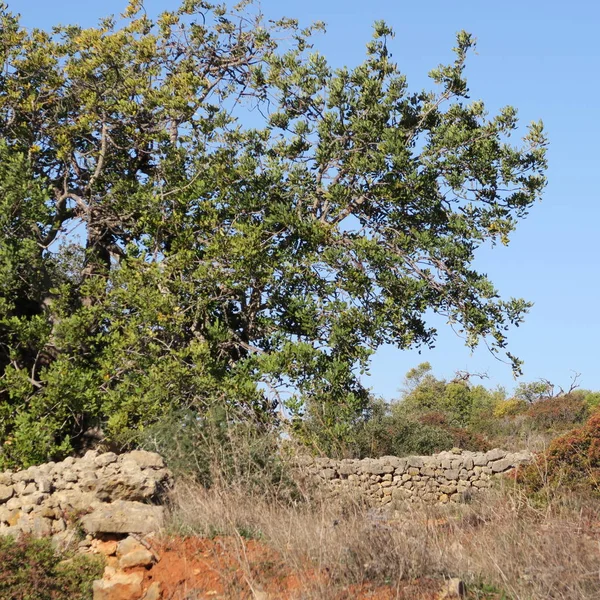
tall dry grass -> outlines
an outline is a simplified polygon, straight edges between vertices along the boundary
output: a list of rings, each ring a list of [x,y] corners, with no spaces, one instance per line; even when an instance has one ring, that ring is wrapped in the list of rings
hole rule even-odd
[[[600,597],[600,506],[593,500],[553,491],[553,496],[541,506],[536,506],[510,485],[483,495],[468,505],[434,506],[407,504],[392,514],[377,513],[352,498],[334,502],[306,491],[302,499],[294,503],[277,501],[276,496],[252,495],[242,486],[216,486],[208,490],[194,483],[179,482],[173,491],[171,527],[176,532],[204,536],[227,535],[238,539],[240,567],[247,570],[251,588],[251,571],[244,562],[246,538],[259,538],[277,553],[290,571],[325,573],[326,577],[306,579],[302,598],[332,599],[343,586],[375,582],[400,589],[407,580],[459,577],[467,584],[471,598],[511,598],[515,600],[588,600]],[[485,596],[481,582],[501,593]]]

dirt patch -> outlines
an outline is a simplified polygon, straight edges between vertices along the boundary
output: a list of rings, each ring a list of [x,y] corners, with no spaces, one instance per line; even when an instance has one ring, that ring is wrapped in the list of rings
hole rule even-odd
[[[170,537],[155,543],[154,550],[161,559],[145,573],[145,587],[156,581],[160,582],[164,600],[221,600],[225,599],[248,600],[295,600],[306,599],[359,600],[374,599],[383,600],[402,599],[429,600],[436,598],[441,583],[431,580],[421,580],[417,582],[406,582],[402,589],[386,585],[363,585],[343,586],[331,580],[326,571],[320,572],[309,566],[292,571],[271,548],[259,541],[240,538],[217,537],[212,539]]]

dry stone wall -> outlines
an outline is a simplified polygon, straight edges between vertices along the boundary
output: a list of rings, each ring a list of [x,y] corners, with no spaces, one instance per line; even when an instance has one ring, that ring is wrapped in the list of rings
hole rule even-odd
[[[89,451],[81,458],[70,457],[59,463],[52,462],[16,472],[0,472],[0,535],[16,535],[26,533],[39,537],[51,536],[59,543],[67,543],[72,539],[75,529],[81,528],[88,534],[144,534],[161,529],[164,517],[164,507],[160,505],[164,494],[171,484],[171,475],[160,456],[150,452],[136,451],[121,455]]]
[[[510,453],[499,449],[494,449],[487,452],[471,452],[456,449],[429,456],[411,456],[403,458],[388,456],[379,459],[345,460],[338,461],[326,458],[305,459],[305,466],[310,475],[332,495],[348,493],[363,496],[373,507],[393,506],[407,501],[411,502],[422,501],[432,503],[443,503],[464,501],[473,494],[490,487],[494,476],[504,474],[531,460],[532,456],[529,452]]]
[[[93,600],[162,600],[164,595],[159,582],[146,579],[143,574],[159,558],[152,549],[152,536],[162,528],[165,519],[164,497],[172,483],[172,478],[160,455],[143,451],[135,451],[120,455],[90,451],[81,458],[70,458],[58,463],[49,463],[20,471],[0,473],[0,535],[32,534],[37,537],[51,536],[58,546],[71,546],[76,542],[80,551],[104,554],[106,563],[103,578],[93,582]],[[529,453],[509,453],[497,449],[484,453],[477,453],[455,450],[431,456],[389,457],[374,459],[336,461],[323,458],[305,458],[302,470],[332,495],[359,494],[373,506],[392,508],[404,501],[457,502],[490,486],[493,477],[507,472],[532,459]]]

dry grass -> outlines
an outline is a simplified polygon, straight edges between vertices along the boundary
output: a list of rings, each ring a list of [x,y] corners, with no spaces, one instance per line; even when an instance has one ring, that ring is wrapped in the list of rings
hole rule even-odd
[[[230,486],[207,490],[197,485],[180,482],[173,493],[172,528],[180,533],[211,537],[224,534],[237,540],[239,566],[244,570],[250,590],[259,583],[245,556],[247,538],[258,538],[275,551],[290,573],[324,573],[325,577],[306,577],[301,598],[334,598],[341,588],[374,581],[400,590],[404,582],[432,578],[461,577],[467,584],[472,598],[511,598],[515,600],[572,600],[600,598],[600,507],[595,501],[555,494],[543,508],[537,508],[514,489],[495,490],[469,505],[446,507],[408,505],[387,518],[350,499],[342,503],[306,496],[304,501],[292,505],[250,495],[243,489]],[[481,582],[500,593],[485,595]]]

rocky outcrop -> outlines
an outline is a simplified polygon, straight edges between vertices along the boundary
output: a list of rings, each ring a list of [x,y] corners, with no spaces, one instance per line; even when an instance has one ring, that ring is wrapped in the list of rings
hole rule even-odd
[[[94,451],[90,451],[81,458],[70,457],[59,463],[52,462],[15,472],[0,473],[0,535],[15,535],[25,533],[40,537],[51,536],[58,542],[65,542],[73,537],[72,526],[79,525],[88,533],[96,535],[103,533],[146,533],[159,530],[162,526],[164,517],[164,507],[160,506],[164,494],[171,484],[171,475],[160,456],[151,452],[135,451],[118,456],[111,452],[100,454]]]
[[[105,555],[106,565],[102,579],[93,582],[93,600],[160,600],[162,596],[159,582],[144,582],[144,572],[157,560],[149,545],[137,539],[129,536],[118,542],[114,541],[102,542],[95,539],[86,551]]]
[[[496,448],[487,452],[470,452],[456,449],[430,456],[412,456],[401,458],[389,456],[378,459],[346,460],[338,461],[326,458],[304,459],[304,466],[312,478],[332,495],[348,493],[359,494],[374,506],[391,506],[405,502],[423,501],[433,503],[461,502],[473,494],[490,487],[494,476],[504,474],[531,460],[532,456],[529,452],[510,453]]]

